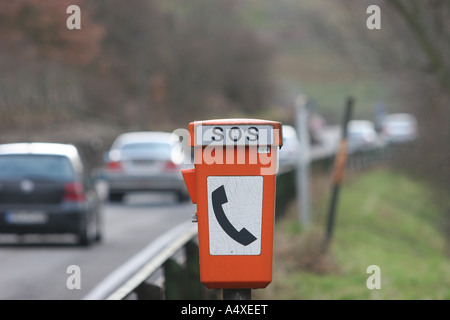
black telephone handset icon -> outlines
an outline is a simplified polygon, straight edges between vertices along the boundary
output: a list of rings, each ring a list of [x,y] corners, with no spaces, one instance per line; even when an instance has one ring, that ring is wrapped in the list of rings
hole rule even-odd
[[[233,239],[242,245],[246,246],[254,242],[257,238],[245,228],[243,228],[239,231],[234,227],[228,219],[223,210],[222,205],[228,202],[225,190],[224,185],[222,185],[212,192],[212,204],[214,213],[217,220],[219,224],[226,233]]]

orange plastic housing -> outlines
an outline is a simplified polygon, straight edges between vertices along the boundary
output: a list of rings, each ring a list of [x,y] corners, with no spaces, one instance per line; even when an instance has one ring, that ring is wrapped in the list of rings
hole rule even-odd
[[[182,170],[183,174],[192,202],[197,204],[197,212],[201,281],[209,288],[265,288],[272,280],[273,235],[274,223],[274,214],[276,179],[276,170],[278,159],[278,147],[282,147],[281,123],[272,121],[249,119],[226,119],[195,122],[189,124],[190,136],[190,145],[194,147],[195,169]],[[261,232],[258,236],[259,249],[258,254],[212,254],[210,248],[211,240],[210,221],[215,218],[208,216],[215,214],[211,211],[211,190],[208,191],[208,177],[232,177],[262,177],[262,195],[257,196],[262,202],[261,216],[257,219],[261,224]],[[229,126],[247,128],[251,126],[269,126],[274,129],[269,148],[259,149],[260,145],[250,146],[227,146],[227,152],[220,152],[221,146],[215,146],[211,152],[211,146],[196,143],[195,133],[197,125]],[[213,156],[214,163],[206,158]],[[227,239],[231,244],[234,240]],[[253,128],[253,133],[258,131]],[[239,129],[234,131],[239,134]]]

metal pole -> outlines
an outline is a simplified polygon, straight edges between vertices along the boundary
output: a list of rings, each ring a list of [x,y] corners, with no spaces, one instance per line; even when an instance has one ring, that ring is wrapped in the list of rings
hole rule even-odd
[[[296,182],[297,200],[299,204],[299,220],[302,225],[306,227],[310,226],[310,218],[311,212],[309,190],[309,174],[310,152],[310,142],[308,126],[308,120],[307,99],[305,95],[300,95],[296,101],[296,128],[299,135],[301,145],[300,148],[300,153],[297,164],[296,177]]]
[[[251,289],[223,289],[223,300],[251,300]]]
[[[328,216],[326,228],[326,231],[324,247],[324,252],[328,249],[332,234],[334,226],[335,215],[338,199],[340,187],[341,183],[343,179],[345,169],[347,157],[347,127],[348,123],[351,118],[353,107],[354,101],[352,97],[349,97],[347,101],[342,126],[342,136],[339,149],[336,155],[333,173],[333,182],[332,193]]]

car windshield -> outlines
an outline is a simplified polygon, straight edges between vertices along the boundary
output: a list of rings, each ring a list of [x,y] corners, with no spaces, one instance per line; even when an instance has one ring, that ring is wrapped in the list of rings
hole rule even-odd
[[[359,131],[353,131],[348,133],[349,138],[358,138],[362,137],[361,138],[365,136],[367,132]]]
[[[408,122],[391,122],[387,125],[389,125],[389,127],[394,128],[408,128],[412,126],[412,124]]]
[[[66,181],[73,180],[74,176],[74,171],[68,158],[64,156],[50,155],[0,155],[0,179],[24,179],[24,178],[49,180]]]
[[[171,144],[167,143],[151,142],[152,143],[146,142],[142,142],[138,143],[130,143],[122,146],[121,152],[122,156],[133,158],[131,157],[165,158],[170,158],[171,154],[172,148]]]

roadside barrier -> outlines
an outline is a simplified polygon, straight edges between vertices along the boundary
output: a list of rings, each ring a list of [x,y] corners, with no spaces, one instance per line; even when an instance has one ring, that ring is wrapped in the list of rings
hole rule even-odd
[[[189,222],[184,222],[171,229],[159,237],[108,276],[83,298],[83,300],[115,300],[136,299],[140,300],[153,299],[199,299],[202,295],[202,286],[199,279],[197,236],[197,226]]]

